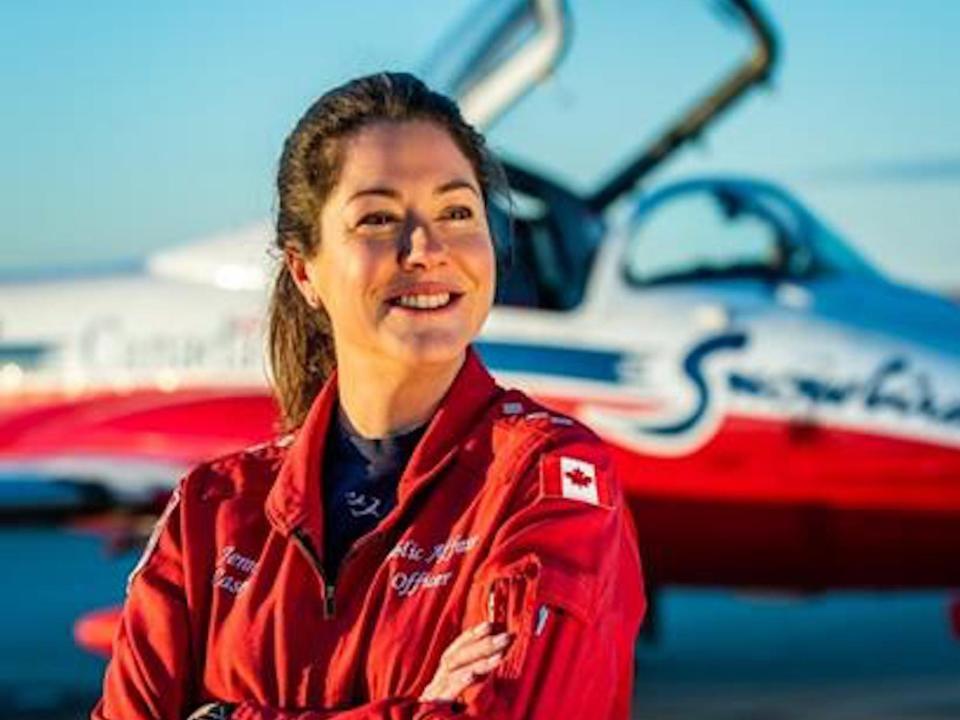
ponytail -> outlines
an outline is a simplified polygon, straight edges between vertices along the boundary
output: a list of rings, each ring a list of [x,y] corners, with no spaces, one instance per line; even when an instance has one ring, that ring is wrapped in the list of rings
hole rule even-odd
[[[316,309],[309,306],[296,286],[286,264],[282,263],[277,273],[269,306],[269,357],[272,385],[281,410],[283,430],[289,431],[302,424],[313,401],[335,366],[334,344],[329,317],[323,308]]]

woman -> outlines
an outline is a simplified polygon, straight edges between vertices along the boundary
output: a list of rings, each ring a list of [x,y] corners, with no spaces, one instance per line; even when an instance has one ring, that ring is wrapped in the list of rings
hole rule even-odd
[[[269,720],[459,717],[627,718],[629,711],[633,642],[644,608],[638,553],[605,447],[591,432],[569,419],[546,411],[520,392],[498,388],[470,346],[492,306],[496,257],[485,211],[500,177],[481,136],[463,121],[455,105],[410,75],[385,73],[355,80],[321,97],[288,137],[280,164],[277,244],[285,256],[271,302],[270,349],[274,385],[290,435],[202,465],[187,476],[176,491],[132,580],[96,719],[214,717]]]

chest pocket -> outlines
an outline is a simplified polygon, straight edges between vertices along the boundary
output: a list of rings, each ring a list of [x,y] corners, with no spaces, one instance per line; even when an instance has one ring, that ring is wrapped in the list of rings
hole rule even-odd
[[[557,612],[587,625],[591,621],[597,590],[595,579],[542,560],[537,555],[529,554],[507,566],[499,569],[488,578],[478,583],[484,617],[498,627],[498,631],[505,630],[513,636],[514,640],[494,675],[505,678],[515,678],[520,675],[531,645],[543,631],[546,624],[556,620],[550,616]]]

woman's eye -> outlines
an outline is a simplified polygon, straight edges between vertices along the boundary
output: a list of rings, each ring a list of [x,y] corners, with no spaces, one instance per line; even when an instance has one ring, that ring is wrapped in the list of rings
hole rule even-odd
[[[454,206],[445,210],[444,215],[444,219],[459,220],[467,220],[473,217],[473,213],[472,209],[466,206]]]
[[[364,226],[381,227],[390,225],[398,221],[397,217],[389,212],[380,211],[364,214],[358,222],[358,226]]]

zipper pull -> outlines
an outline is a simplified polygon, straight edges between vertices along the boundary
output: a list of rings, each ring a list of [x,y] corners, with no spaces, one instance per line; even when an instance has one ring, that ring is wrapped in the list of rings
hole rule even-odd
[[[335,610],[335,586],[329,583],[325,585],[324,600],[324,617],[328,619],[333,617]]]
[[[334,597],[335,593],[335,587],[326,577],[319,557],[308,536],[300,527],[293,529],[291,536],[295,543],[308,559],[323,587],[323,619],[329,619],[333,617],[335,609]]]

